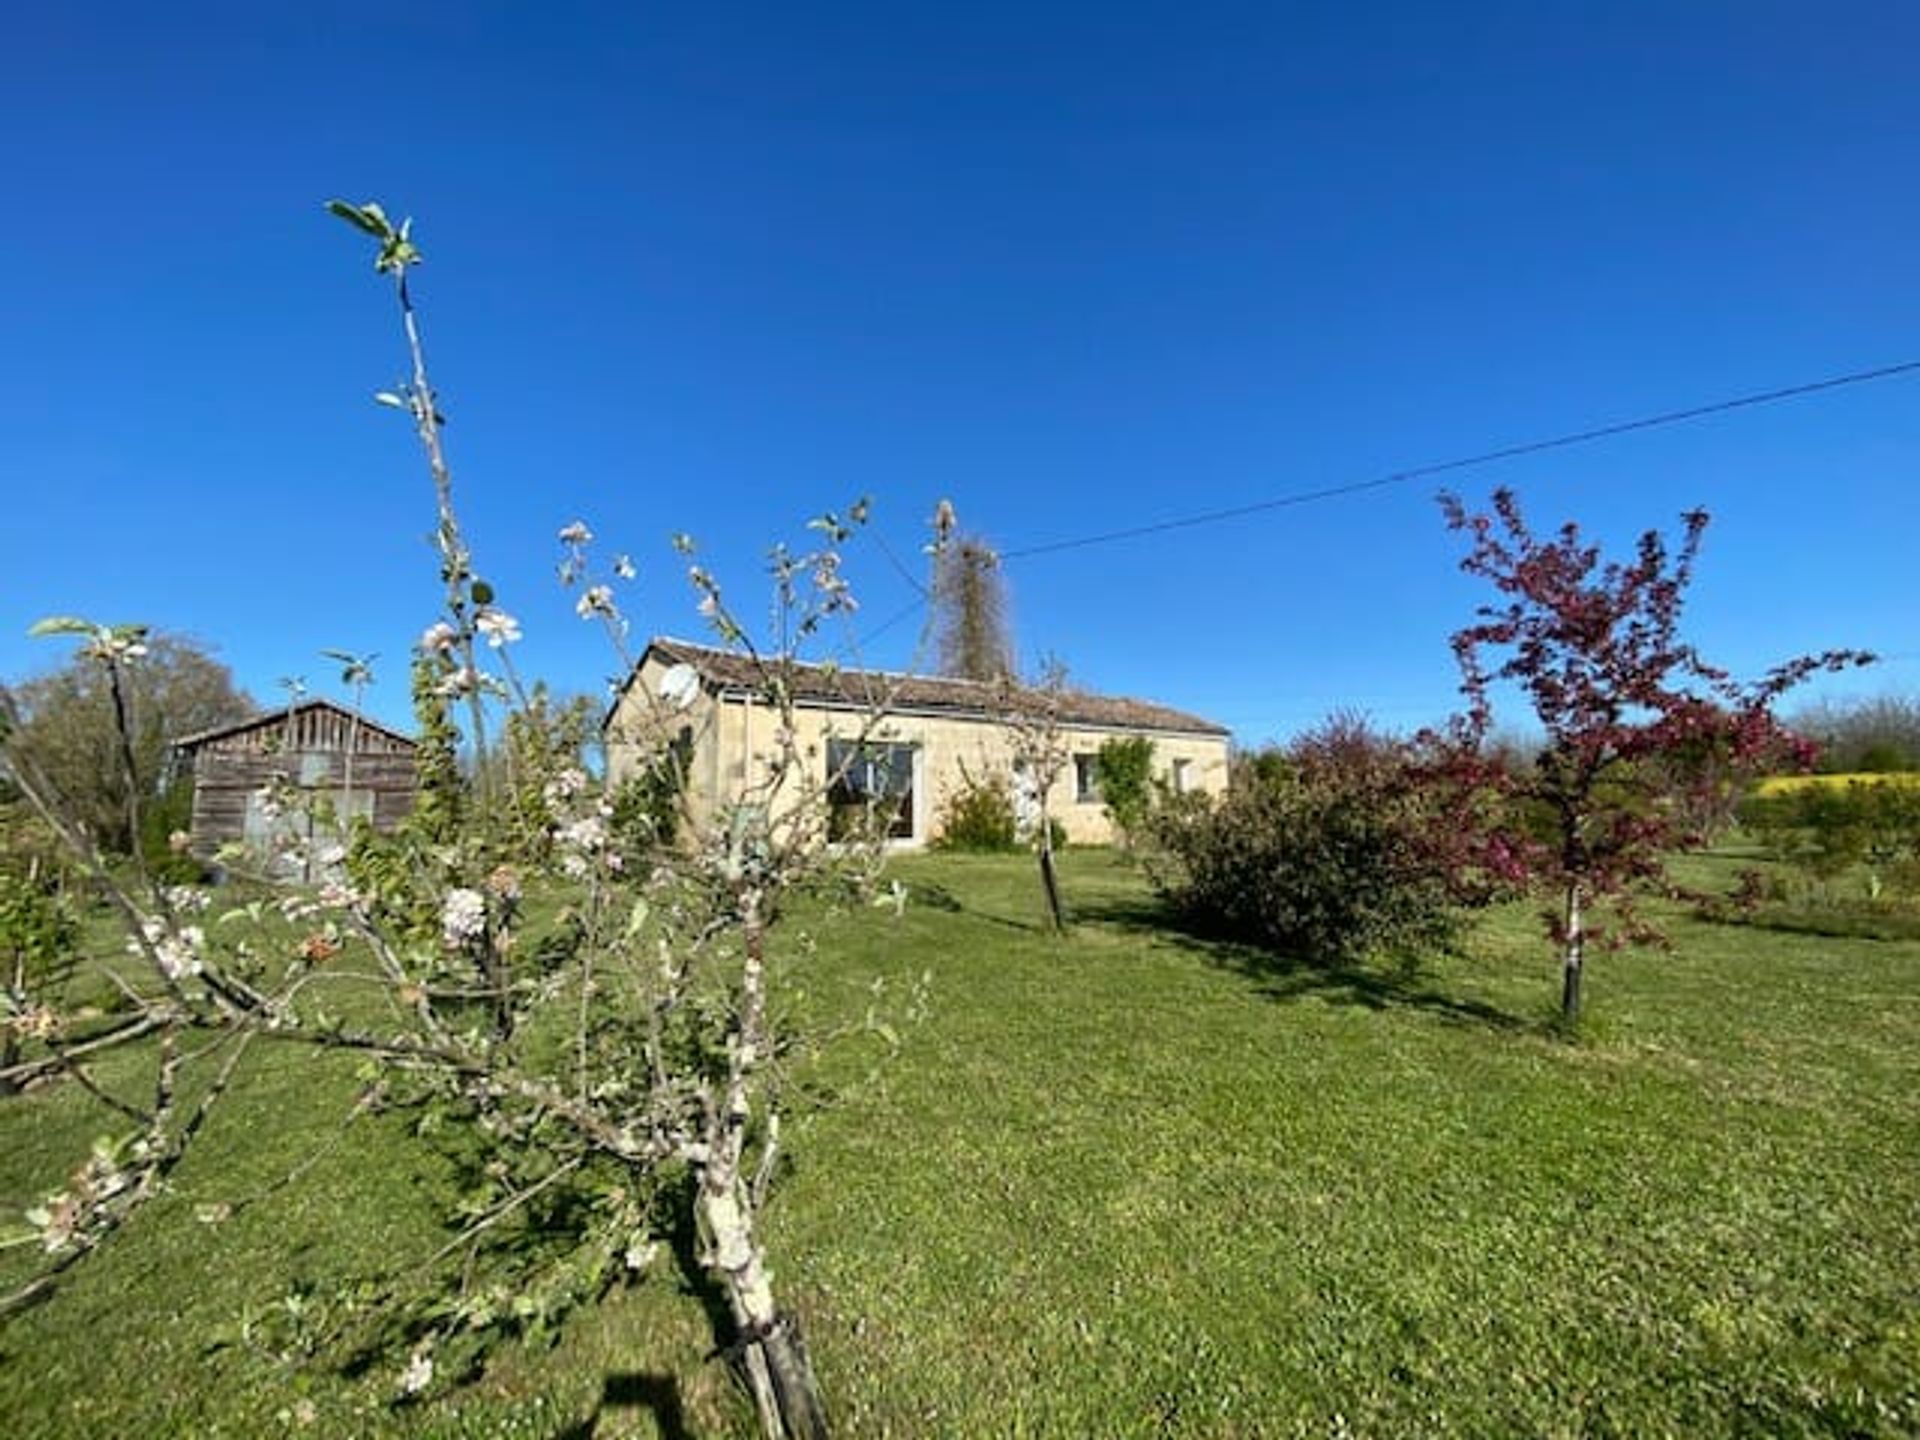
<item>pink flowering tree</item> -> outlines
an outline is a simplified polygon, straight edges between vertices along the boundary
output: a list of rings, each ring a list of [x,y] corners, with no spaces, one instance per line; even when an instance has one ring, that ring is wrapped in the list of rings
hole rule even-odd
[[[1491,874],[1530,881],[1555,897],[1543,919],[1562,960],[1561,1018],[1571,1024],[1580,1014],[1585,956],[1592,945],[1660,940],[1633,908],[1635,895],[1670,887],[1663,868],[1666,854],[1703,843],[1698,817],[1713,810],[1703,794],[1763,765],[1806,763],[1812,750],[1775,718],[1774,705],[1811,674],[1869,662],[1864,652],[1836,650],[1786,661],[1755,682],[1742,682],[1705,660],[1679,633],[1682,608],[1709,516],[1702,510],[1686,512],[1677,546],[1651,529],[1641,536],[1632,559],[1605,561],[1570,522],[1546,538],[1530,529],[1511,490],[1495,491],[1491,513],[1474,513],[1450,493],[1441,498],[1448,525],[1470,541],[1462,569],[1489,582],[1500,595],[1451,639],[1469,706],[1448,737],[1456,776],[1501,798],[1478,837],[1479,861]],[[1545,736],[1537,757],[1517,768],[1491,763],[1486,755],[1495,686],[1514,687],[1526,701]],[[1596,903],[1613,911],[1609,925],[1595,921]]]

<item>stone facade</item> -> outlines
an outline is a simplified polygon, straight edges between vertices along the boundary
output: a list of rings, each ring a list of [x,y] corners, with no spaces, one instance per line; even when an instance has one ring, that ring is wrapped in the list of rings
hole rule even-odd
[[[912,774],[897,843],[915,848],[934,838],[948,803],[969,782],[996,776],[1012,779],[1013,757],[1005,728],[984,703],[989,688],[982,686],[970,709],[964,681],[900,685],[897,678],[861,672],[832,673],[836,694],[802,695],[795,702],[796,741],[817,773],[808,780],[823,784],[830,774],[830,753],[843,757],[855,741]],[[684,759],[687,808],[698,824],[763,788],[775,742],[776,711],[731,665],[702,663],[712,652],[677,642],[655,641],[609,714],[605,727],[610,782],[620,783],[667,741],[679,741]],[[1199,719],[1135,702],[1083,696],[1082,711],[1147,717],[1149,723],[1098,723],[1069,716],[1059,727],[1069,757],[1048,798],[1048,809],[1073,844],[1110,844],[1116,836],[1103,802],[1082,784],[1082,773],[1105,741],[1139,735],[1152,741],[1155,775],[1185,791],[1218,794],[1226,789],[1229,739],[1226,730]],[[662,684],[676,667],[689,667],[700,679],[696,690],[684,670],[676,677],[686,689],[668,697]],[[894,697],[876,724],[871,705],[852,696]]]

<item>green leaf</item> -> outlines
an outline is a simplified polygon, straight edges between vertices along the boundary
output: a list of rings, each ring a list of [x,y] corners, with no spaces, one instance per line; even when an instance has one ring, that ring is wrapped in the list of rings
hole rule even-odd
[[[374,238],[385,240],[391,235],[392,230],[380,206],[371,202],[362,207],[334,198],[325,203],[329,212],[353,225]]]
[[[45,617],[29,627],[27,634],[31,637],[38,637],[95,633],[98,627],[83,618],[70,616]]]
[[[474,603],[482,606],[491,604],[495,598],[494,588],[486,581],[476,578],[472,583],[470,591],[471,597]]]

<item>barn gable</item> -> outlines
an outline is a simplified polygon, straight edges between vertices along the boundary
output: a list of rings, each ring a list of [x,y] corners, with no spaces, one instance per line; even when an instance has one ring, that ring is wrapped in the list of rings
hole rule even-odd
[[[412,811],[416,781],[416,742],[408,736],[326,699],[312,699],[182,738],[174,747],[182,763],[191,767],[194,789],[190,847],[195,856],[210,861],[223,846],[238,842],[265,854],[289,837],[311,842],[322,837],[301,833],[315,823],[308,814],[275,815],[265,793],[278,780],[317,799],[326,798],[341,818],[367,816],[378,831],[390,831]]]

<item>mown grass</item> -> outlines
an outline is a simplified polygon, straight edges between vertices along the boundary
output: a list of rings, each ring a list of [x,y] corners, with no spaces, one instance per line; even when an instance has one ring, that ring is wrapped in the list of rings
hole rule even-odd
[[[1589,982],[1592,1025],[1577,1043],[1552,1036],[1553,964],[1525,907],[1486,916],[1463,956],[1439,957],[1417,974],[1302,969],[1163,929],[1138,879],[1106,854],[1068,851],[1064,877],[1081,921],[1064,941],[1046,934],[1030,860],[933,856],[900,866],[915,895],[902,918],[867,911],[818,923],[805,1005],[820,1017],[859,1015],[872,977],[933,974],[933,1011],[888,1062],[865,1040],[828,1052],[811,1077],[839,1098],[792,1125],[792,1164],[768,1216],[774,1255],[846,1434],[911,1436],[1626,1435],[1897,1435],[1920,1428],[1920,944],[1820,939],[1673,920],[1674,950],[1596,957]],[[401,1133],[356,1125],[302,1179],[211,1229],[192,1221],[197,1205],[255,1194],[337,1131],[351,1068],[288,1050],[267,1052],[165,1198],[49,1302],[0,1333],[0,1411],[8,1434],[732,1435],[746,1430],[696,1286],[671,1267],[577,1319],[554,1348],[512,1350],[454,1399],[411,1411],[390,1408],[391,1376],[299,1375],[232,1340],[234,1319],[300,1280],[323,1291],[359,1268],[435,1248],[438,1175]],[[0,1197],[24,1199],[91,1132],[77,1093],[52,1089],[0,1110]]]

